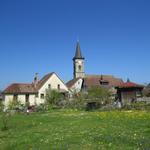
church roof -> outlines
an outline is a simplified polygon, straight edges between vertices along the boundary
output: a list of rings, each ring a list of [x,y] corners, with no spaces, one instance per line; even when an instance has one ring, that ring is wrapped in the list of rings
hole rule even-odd
[[[117,86],[122,84],[123,82],[123,80],[119,78],[117,78],[111,75],[86,75],[84,79],[84,83],[83,83],[84,85],[83,86],[87,88],[90,87],[100,87],[98,86],[109,88]]]
[[[122,79],[114,77],[115,76],[109,75],[85,75],[85,77],[80,79],[83,79],[83,88],[86,87],[86,88],[95,87],[102,87],[109,88],[118,86],[122,84],[123,83],[124,83]],[[68,88],[70,88],[81,78],[77,78],[73,79],[66,83]]]
[[[81,48],[80,47],[80,43],[78,41],[77,43],[75,55],[73,59],[84,59],[84,57],[82,57]]]

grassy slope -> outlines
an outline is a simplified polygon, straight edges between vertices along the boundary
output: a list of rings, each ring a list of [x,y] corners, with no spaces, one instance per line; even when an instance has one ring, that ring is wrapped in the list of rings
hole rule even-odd
[[[0,149],[5,150],[5,149],[20,150],[36,150],[53,149],[58,150],[63,149],[80,150],[107,149],[115,149],[113,150],[122,149],[146,149],[150,148],[150,114],[147,112],[140,112],[136,111],[132,112],[121,112],[117,111],[107,112],[90,112],[66,110],[60,110],[47,113],[39,113],[28,115],[24,115],[18,114],[9,119],[9,123],[10,129],[7,131],[0,131]],[[0,126],[2,126],[1,121]]]

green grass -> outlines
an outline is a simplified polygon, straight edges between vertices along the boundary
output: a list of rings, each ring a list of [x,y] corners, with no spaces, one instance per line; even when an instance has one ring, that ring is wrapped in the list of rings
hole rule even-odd
[[[15,115],[9,119],[9,130],[5,131],[0,131],[0,149],[5,150],[46,150],[44,149],[51,150],[94,150],[101,149],[99,150],[108,149],[120,150],[129,149],[134,150],[141,149],[145,150],[150,149],[150,116],[149,112],[139,111],[124,111],[90,112],[70,110],[58,110],[45,113],[36,113],[28,115],[20,114]],[[2,123],[0,121],[0,127],[2,127]]]

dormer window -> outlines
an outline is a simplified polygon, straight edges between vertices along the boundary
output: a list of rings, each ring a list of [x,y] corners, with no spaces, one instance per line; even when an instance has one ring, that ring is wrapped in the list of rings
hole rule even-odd
[[[108,85],[110,83],[108,81],[104,80],[100,80],[100,84],[103,85]]]

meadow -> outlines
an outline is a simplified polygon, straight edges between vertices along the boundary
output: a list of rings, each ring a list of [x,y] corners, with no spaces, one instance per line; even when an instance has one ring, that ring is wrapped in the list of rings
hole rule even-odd
[[[0,149],[3,150],[99,150],[97,149],[103,150],[107,149],[116,150],[141,150],[145,150],[150,149],[150,113],[145,111],[92,111],[92,112],[73,110],[68,109],[66,110],[53,110],[48,112],[38,113],[33,113],[28,115],[24,114],[16,114],[10,117],[8,121],[8,130],[4,131],[0,130]],[[0,122],[0,127],[2,127],[2,122]]]

